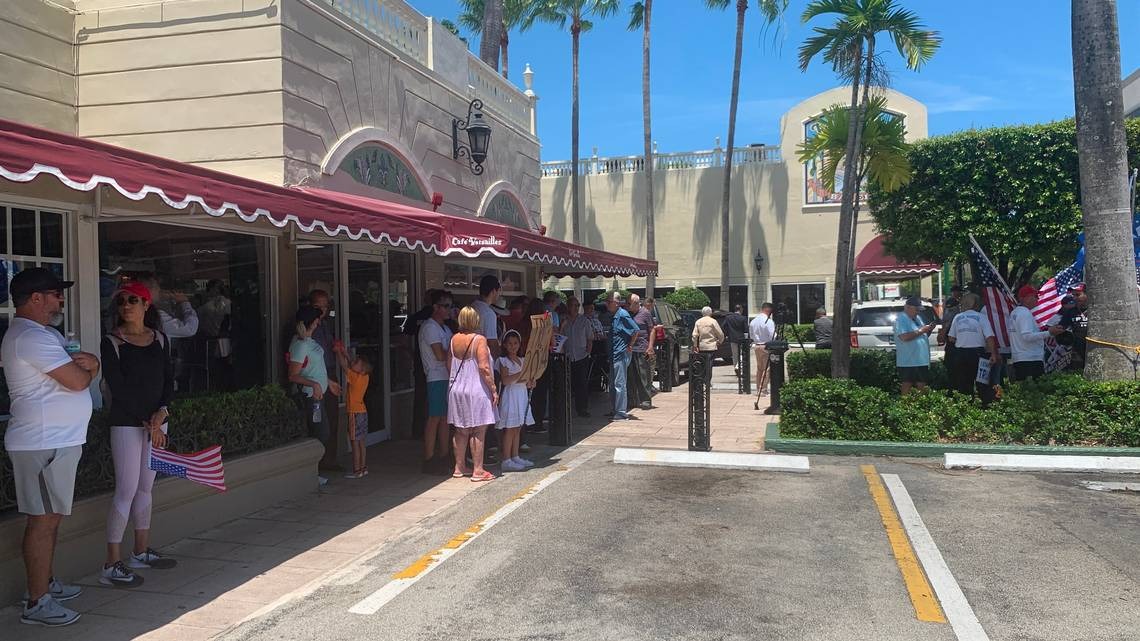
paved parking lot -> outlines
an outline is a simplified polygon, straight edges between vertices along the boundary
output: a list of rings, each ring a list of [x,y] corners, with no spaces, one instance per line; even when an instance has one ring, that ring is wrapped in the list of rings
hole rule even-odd
[[[1134,640],[1140,627],[1140,495],[1093,491],[1077,484],[1091,476],[942,471],[931,461],[813,457],[809,475],[619,466],[612,463],[612,451],[576,448],[545,468],[501,478],[383,548],[353,571],[225,636],[234,639],[626,639],[1013,640]],[[971,631],[944,622],[919,620],[918,599],[905,579],[868,481],[894,478],[905,489],[979,628]],[[936,602],[950,616],[955,605]]]

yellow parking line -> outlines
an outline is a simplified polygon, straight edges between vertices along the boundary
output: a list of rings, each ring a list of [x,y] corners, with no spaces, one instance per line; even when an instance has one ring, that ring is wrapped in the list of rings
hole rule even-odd
[[[862,465],[861,470],[867,481],[871,495],[877,507],[896,561],[905,583],[918,620],[931,622],[946,623],[946,618],[930,584],[918,560],[894,507],[874,466],[870,465]]]

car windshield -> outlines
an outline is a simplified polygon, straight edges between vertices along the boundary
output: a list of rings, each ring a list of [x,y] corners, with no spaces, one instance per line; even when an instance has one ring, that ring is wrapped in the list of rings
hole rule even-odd
[[[876,307],[857,309],[854,314],[852,327],[893,327],[897,316],[903,312],[903,305],[895,307]],[[935,316],[932,308],[923,306],[918,313],[923,324],[935,322]]]

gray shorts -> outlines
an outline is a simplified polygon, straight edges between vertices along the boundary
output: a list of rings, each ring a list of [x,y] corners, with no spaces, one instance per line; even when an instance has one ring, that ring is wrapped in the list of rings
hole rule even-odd
[[[49,450],[7,451],[7,455],[12,463],[19,512],[30,515],[60,514],[71,515],[77,467],[82,453],[82,445],[68,447]]]

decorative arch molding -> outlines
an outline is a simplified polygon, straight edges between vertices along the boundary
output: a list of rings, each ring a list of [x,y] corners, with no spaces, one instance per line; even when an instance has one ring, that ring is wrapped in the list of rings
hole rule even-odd
[[[424,200],[430,202],[432,192],[428,173],[415,156],[401,141],[386,130],[375,127],[360,127],[341,137],[331,148],[322,161],[321,170],[323,175],[334,175],[348,157],[354,152],[366,145],[378,146],[389,152],[406,166],[421,191],[425,196]]]
[[[530,217],[521,197],[513,184],[505,180],[501,180],[494,183],[485,191],[478,208],[478,217],[491,220],[530,231],[534,230],[530,223]],[[518,221],[503,220],[501,216],[496,215],[492,208],[505,201],[513,203]]]

